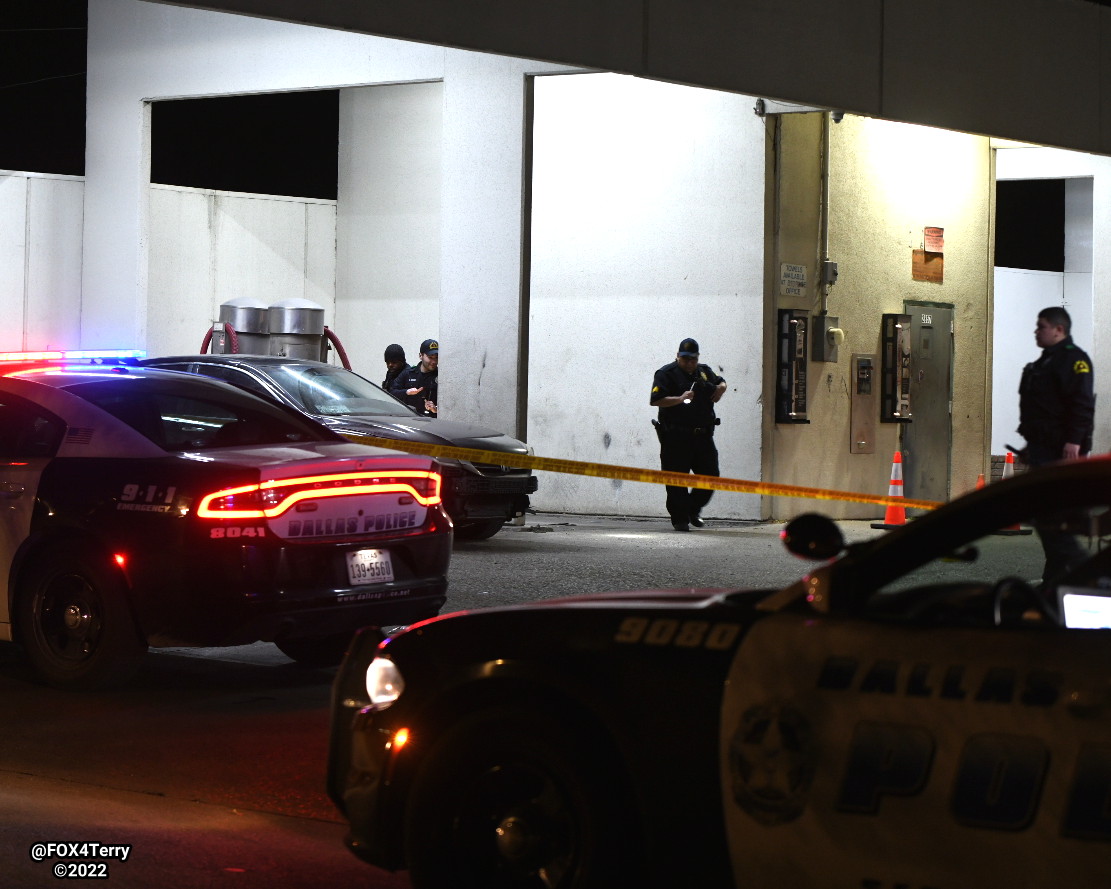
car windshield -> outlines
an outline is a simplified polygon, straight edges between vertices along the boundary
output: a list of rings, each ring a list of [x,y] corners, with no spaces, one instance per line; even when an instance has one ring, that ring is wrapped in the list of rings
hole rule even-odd
[[[198,378],[187,378],[171,380],[121,376],[113,379],[77,383],[66,388],[111,414],[165,450],[173,452],[262,444],[283,444],[308,441],[334,440],[334,434],[310,419],[229,386]]]
[[[317,366],[285,364],[270,371],[270,377],[296,404],[309,413],[325,416],[390,416],[413,417],[414,413],[378,386],[350,371],[328,365]]]
[[[1061,619],[1067,607],[1082,601],[1064,597],[1083,594],[1085,607],[1102,615],[1076,618],[1108,628],[1111,621],[1111,460],[1095,459],[1032,471],[1026,476],[975,493],[913,520],[908,527],[882,536],[852,551],[832,566],[830,588],[881,611],[895,614],[910,602],[951,601],[982,591],[1023,589],[1027,601],[1045,605]],[[1049,560],[1042,538],[1051,541]]]

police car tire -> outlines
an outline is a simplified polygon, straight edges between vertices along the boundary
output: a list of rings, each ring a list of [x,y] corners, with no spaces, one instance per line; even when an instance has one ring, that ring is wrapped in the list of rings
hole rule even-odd
[[[67,545],[52,548],[40,554],[29,567],[21,584],[17,609],[19,636],[33,669],[46,684],[61,688],[80,690],[109,687],[131,679],[148,647],[138,631],[127,601],[123,580],[108,559],[87,546]],[[68,612],[74,625],[67,628],[65,621]]]
[[[505,522],[501,519],[495,519],[459,525],[455,529],[455,538],[473,541],[489,539],[498,533],[504,526]]]
[[[353,633],[343,633],[328,636],[314,637],[279,638],[275,642],[276,647],[284,654],[298,664],[305,667],[328,667],[337,665],[341,662],[351,641]]]
[[[405,823],[406,856],[414,889],[520,889],[549,885],[567,889],[643,885],[635,877],[635,856],[630,853],[633,832],[624,793],[618,791],[617,769],[606,767],[590,751],[596,747],[547,716],[522,709],[498,708],[472,714],[442,734],[427,752],[413,785]]]

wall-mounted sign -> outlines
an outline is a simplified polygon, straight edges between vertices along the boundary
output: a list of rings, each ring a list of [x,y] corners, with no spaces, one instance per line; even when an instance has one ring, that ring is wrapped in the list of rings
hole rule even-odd
[[[912,250],[912,280],[939,284],[943,283],[944,267],[944,255],[940,253],[935,253],[924,250]]]
[[[781,263],[780,294],[786,296],[804,296],[807,282],[807,266],[803,264]]]
[[[924,230],[923,245],[926,252],[935,253],[944,253],[944,229],[941,227],[926,227]]]

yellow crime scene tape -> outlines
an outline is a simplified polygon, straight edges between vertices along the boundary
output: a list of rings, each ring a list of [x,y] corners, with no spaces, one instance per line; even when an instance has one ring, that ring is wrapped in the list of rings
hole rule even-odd
[[[819,488],[671,472],[614,465],[507,453],[399,440],[348,432],[344,436],[353,441],[389,449],[428,456],[585,476],[753,494],[851,502],[929,510],[942,506],[941,502],[886,495],[875,495]]]

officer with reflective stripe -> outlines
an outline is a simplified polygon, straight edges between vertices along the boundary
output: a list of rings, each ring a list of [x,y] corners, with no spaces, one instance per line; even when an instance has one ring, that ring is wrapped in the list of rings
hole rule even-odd
[[[1087,455],[1091,448],[1094,417],[1093,367],[1090,357],[1072,341],[1071,319],[1064,307],[1052,306],[1039,312],[1035,332],[1035,343],[1043,350],[1040,359],[1025,365],[1020,384],[1020,423],[1018,430],[1028,443],[1022,456],[1030,467],[1034,467]],[[1086,555],[1075,537],[1062,527],[1061,517],[1057,516],[1035,524],[1046,555],[1043,583],[1047,584]]]
[[[699,363],[699,345],[694,339],[686,338],[680,344],[675,361],[656,371],[649,403],[658,409],[658,419],[653,421],[661,446],[661,466],[664,471],[719,476],[718,454],[712,437],[719,422],[715,415],[714,406],[726,392],[726,381],[707,365]],[[667,486],[666,505],[673,527],[678,531],[689,531],[689,526],[702,527],[701,511],[711,498],[713,492],[706,489],[690,489],[678,486]]]

